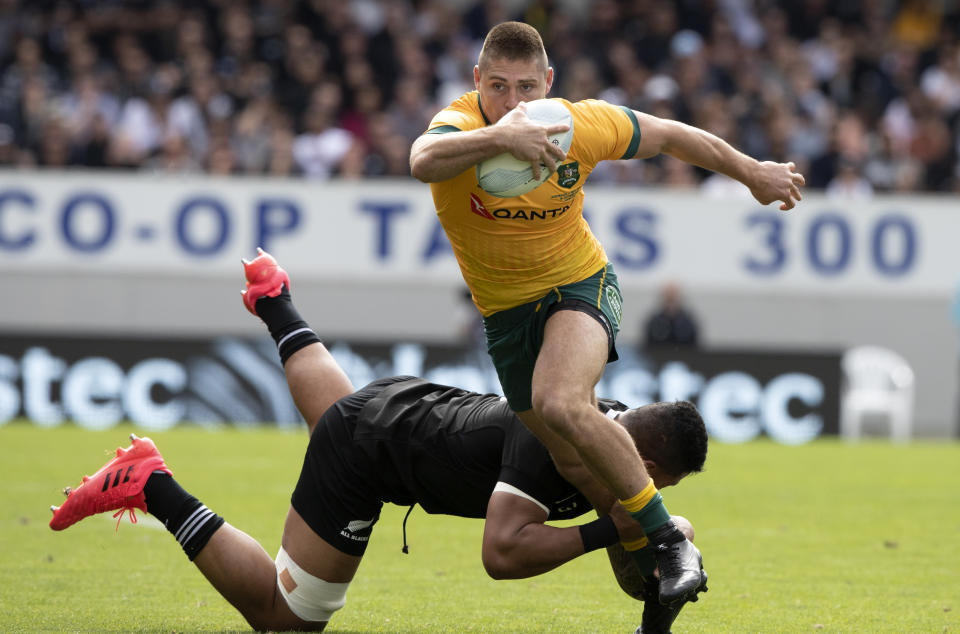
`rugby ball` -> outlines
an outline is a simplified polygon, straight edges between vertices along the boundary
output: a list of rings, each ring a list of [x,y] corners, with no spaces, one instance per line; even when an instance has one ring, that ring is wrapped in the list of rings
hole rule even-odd
[[[532,165],[528,162],[519,160],[508,152],[480,162],[476,168],[478,183],[483,190],[494,196],[506,198],[524,195],[537,187],[547,180],[552,173],[547,168],[545,164],[541,163],[540,179],[534,179]],[[544,126],[561,123],[566,123],[570,128],[566,131],[549,136],[551,143],[560,147],[566,152],[570,149],[574,133],[572,116],[569,111],[561,102],[550,99],[541,99],[527,103],[526,112],[529,119]]]

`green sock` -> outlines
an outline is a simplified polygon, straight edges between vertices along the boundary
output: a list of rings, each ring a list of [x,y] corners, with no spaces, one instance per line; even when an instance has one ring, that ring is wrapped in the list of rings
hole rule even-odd
[[[643,507],[635,511],[630,511],[630,515],[640,524],[646,534],[649,535],[657,529],[661,527],[672,519],[663,502],[662,497],[657,491],[653,496]]]

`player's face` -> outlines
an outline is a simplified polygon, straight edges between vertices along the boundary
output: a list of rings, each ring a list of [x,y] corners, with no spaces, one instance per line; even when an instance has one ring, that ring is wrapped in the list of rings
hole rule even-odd
[[[648,474],[654,482],[655,488],[660,489],[678,484],[688,474],[675,475],[667,473],[665,470],[659,468],[658,464],[650,460],[643,460],[644,464]]]
[[[492,59],[487,62],[482,73],[478,65],[474,67],[475,86],[480,95],[480,99],[484,112],[491,123],[495,123],[518,105],[521,101],[526,102],[544,98],[549,91],[553,80],[553,69],[548,67],[546,71],[537,59],[523,60]]]
[[[678,476],[676,476],[662,472],[654,479],[655,488],[660,489],[676,485],[687,475],[685,474]]]

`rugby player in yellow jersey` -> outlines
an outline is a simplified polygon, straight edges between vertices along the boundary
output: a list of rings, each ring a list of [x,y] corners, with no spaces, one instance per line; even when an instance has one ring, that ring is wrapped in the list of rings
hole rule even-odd
[[[594,390],[606,363],[617,358],[614,343],[621,319],[621,299],[616,277],[601,245],[582,216],[584,182],[599,161],[648,158],[663,153],[734,178],[746,185],[761,205],[780,200],[782,211],[794,208],[805,180],[792,163],[757,162],[706,131],[600,101],[562,102],[570,111],[574,122],[574,141],[566,154],[548,141],[548,135],[565,130],[567,125],[541,126],[525,115],[525,102],[546,98],[555,77],[536,29],[516,21],[497,24],[487,35],[474,70],[475,90],[462,96],[434,117],[427,131],[411,146],[411,174],[430,184],[436,209],[477,307],[483,315],[488,347],[510,407],[548,448],[560,472],[600,508],[611,490],[643,528],[647,538],[624,544],[645,570],[660,562],[662,603],[683,602],[704,583],[700,554],[675,527],[630,438],[597,411]],[[483,192],[476,179],[475,165],[504,151],[531,163],[536,177],[543,162],[553,173],[545,183],[522,197],[498,198]]]

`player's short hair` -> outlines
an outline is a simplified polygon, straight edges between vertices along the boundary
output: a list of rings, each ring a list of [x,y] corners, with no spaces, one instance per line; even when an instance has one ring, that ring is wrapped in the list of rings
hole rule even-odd
[[[548,64],[546,52],[540,35],[534,27],[524,23],[513,21],[499,23],[489,31],[484,41],[478,60],[478,65],[481,72],[485,70],[488,63],[496,59],[504,59],[512,61],[523,60],[535,60],[539,62],[542,70],[546,72]]]
[[[651,460],[670,475],[679,476],[702,471],[706,459],[708,440],[705,424],[697,408],[688,401],[655,403],[625,412],[619,419],[631,436],[644,459]]]

